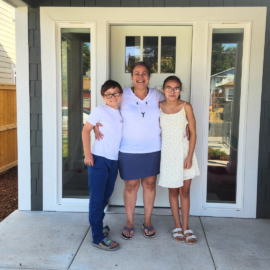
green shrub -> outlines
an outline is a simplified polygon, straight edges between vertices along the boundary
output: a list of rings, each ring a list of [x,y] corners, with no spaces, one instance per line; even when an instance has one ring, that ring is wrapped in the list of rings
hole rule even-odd
[[[225,152],[221,150],[208,147],[208,160],[225,160],[229,161],[229,157],[226,152]]]

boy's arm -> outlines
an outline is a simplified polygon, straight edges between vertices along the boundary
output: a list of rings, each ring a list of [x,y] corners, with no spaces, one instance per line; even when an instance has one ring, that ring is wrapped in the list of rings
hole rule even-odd
[[[93,156],[92,156],[90,144],[90,136],[91,130],[92,130],[94,126],[87,121],[86,122],[83,129],[82,134],[82,138],[84,150],[85,156],[84,162],[86,165],[93,166],[94,164]]]

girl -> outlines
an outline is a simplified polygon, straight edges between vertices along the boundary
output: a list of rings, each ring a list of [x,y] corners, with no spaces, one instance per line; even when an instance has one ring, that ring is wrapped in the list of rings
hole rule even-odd
[[[194,150],[196,141],[196,135],[195,120],[192,108],[190,104],[181,100],[180,96],[182,89],[182,84],[179,78],[175,76],[170,76],[164,80],[163,91],[166,97],[166,100],[160,103],[160,124],[162,132],[162,149],[160,175],[159,185],[163,187],[169,188],[169,196],[170,204],[175,223],[175,228],[172,232],[175,240],[181,242],[185,242],[188,244],[196,244],[196,237],[191,229],[190,231],[188,224],[190,204],[190,196],[189,196],[191,181],[193,177],[200,174]],[[182,217],[182,227],[180,220],[178,195],[180,194]],[[189,124],[189,133],[190,131],[189,142],[186,136],[186,125]]]

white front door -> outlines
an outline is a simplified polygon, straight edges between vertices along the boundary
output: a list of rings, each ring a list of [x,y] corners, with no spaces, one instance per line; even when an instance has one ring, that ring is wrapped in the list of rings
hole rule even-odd
[[[175,75],[179,77],[183,84],[183,91],[180,98],[186,101],[190,101],[191,62],[192,44],[192,26],[111,26],[111,79],[118,81],[124,88],[132,85],[130,70],[130,66],[135,62],[142,61],[148,62],[154,72],[151,76],[149,87],[161,90],[163,82],[169,75]],[[110,200],[110,205],[124,205],[123,200],[124,181],[118,176],[116,183],[114,192]],[[155,207],[169,207],[168,190],[157,185],[157,190],[155,202]],[[142,188],[138,190],[137,202],[136,206],[143,206],[143,201]]]

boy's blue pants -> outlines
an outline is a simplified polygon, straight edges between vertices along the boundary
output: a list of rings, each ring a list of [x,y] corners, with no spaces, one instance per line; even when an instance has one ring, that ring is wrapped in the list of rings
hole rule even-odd
[[[105,237],[102,232],[103,228],[103,220],[105,215],[104,210],[108,203],[109,199],[113,193],[114,187],[118,172],[118,160],[110,160],[100,156],[93,155],[94,161],[94,166],[88,166],[88,184],[90,196],[89,207],[89,222],[91,227],[92,233],[93,243],[97,244],[101,242]]]

